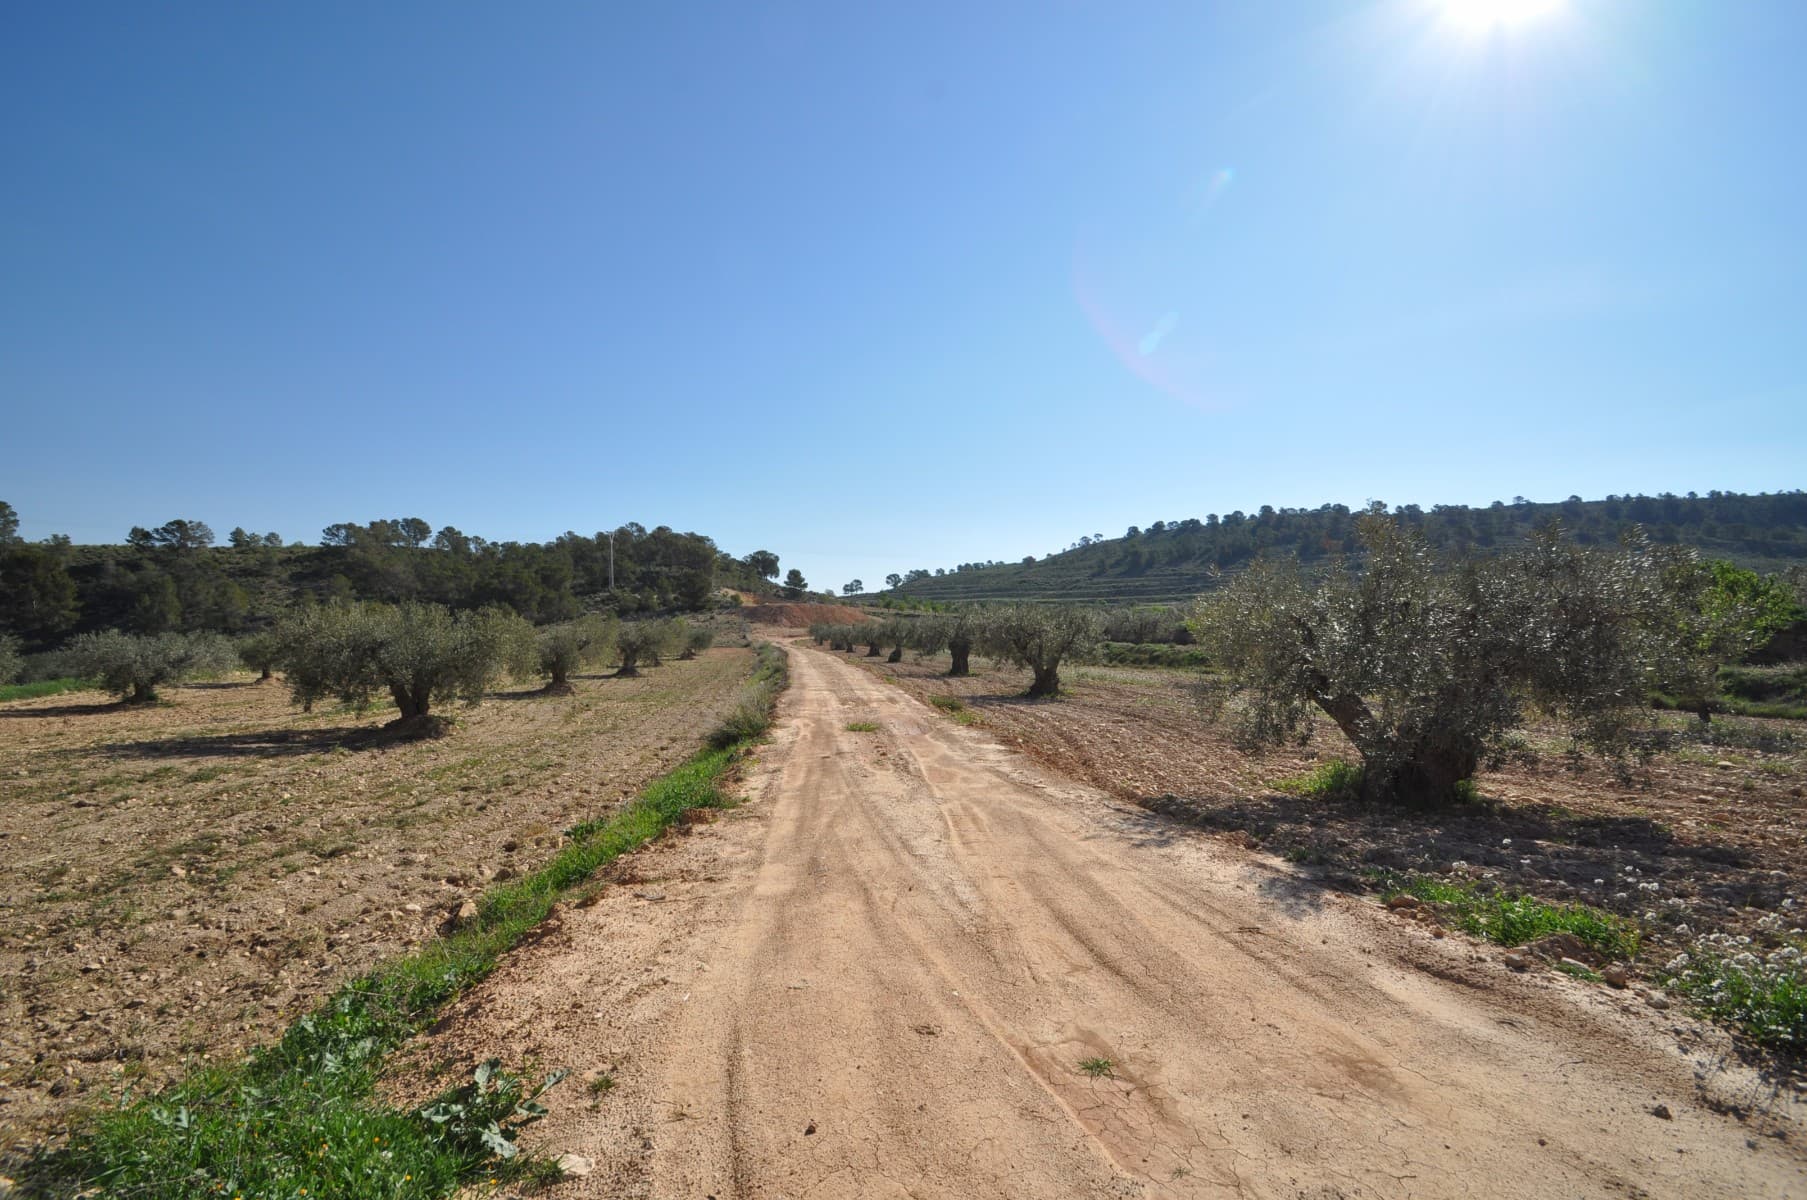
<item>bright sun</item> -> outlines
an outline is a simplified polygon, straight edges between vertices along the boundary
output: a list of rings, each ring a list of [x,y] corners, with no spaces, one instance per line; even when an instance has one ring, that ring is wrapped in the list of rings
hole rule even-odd
[[[1470,31],[1483,32],[1511,28],[1549,14],[1562,7],[1563,0],[1440,0],[1444,16],[1454,23]]]

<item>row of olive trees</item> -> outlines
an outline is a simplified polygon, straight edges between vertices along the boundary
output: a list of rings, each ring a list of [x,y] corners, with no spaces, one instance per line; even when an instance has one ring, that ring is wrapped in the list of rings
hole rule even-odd
[[[1552,527],[1501,555],[1444,559],[1433,553],[1416,530],[1374,510],[1358,520],[1361,564],[1311,573],[1292,559],[1260,562],[1194,606],[1187,627],[1214,663],[1213,691],[1230,709],[1245,744],[1270,745],[1311,737],[1314,712],[1334,721],[1361,758],[1364,796],[1426,806],[1444,805],[1466,794],[1477,771],[1534,712],[1564,726],[1579,744],[1614,757],[1635,748],[1657,692],[1679,699],[1707,719],[1719,669],[1800,617],[1800,605],[1786,587],[1724,563],[1702,563],[1691,550],[1633,540],[1613,549],[1580,548]],[[961,609],[927,617],[814,627],[816,640],[844,650],[949,653],[954,676],[965,674],[974,651],[1032,671],[1031,696],[1056,695],[1061,662],[1085,658],[1097,645],[1101,616],[1096,610],[1051,605]]]
[[[1071,605],[1016,605],[992,608],[962,607],[948,613],[845,624],[818,624],[809,630],[816,643],[851,652],[863,647],[867,657],[877,657],[889,650],[889,661],[898,662],[907,648],[923,656],[948,653],[951,663],[949,675],[967,676],[973,652],[1031,671],[1030,697],[1054,697],[1060,688],[1059,669],[1063,662],[1082,661],[1094,655],[1099,641],[1100,619],[1096,611]]]
[[[215,634],[132,634],[111,630],[78,636],[63,651],[68,669],[137,704],[155,699],[158,685],[223,672],[240,662],[269,680],[280,669],[295,700],[306,709],[328,696],[361,707],[387,693],[403,722],[426,718],[436,703],[475,701],[503,679],[542,678],[549,693],[570,692],[570,676],[584,668],[616,660],[620,676],[634,676],[640,666],[656,666],[666,654],[690,659],[713,642],[711,630],[676,619],[619,622],[611,616],[592,615],[537,629],[509,610],[453,611],[437,604],[339,604],[298,609],[267,632],[233,643]]]

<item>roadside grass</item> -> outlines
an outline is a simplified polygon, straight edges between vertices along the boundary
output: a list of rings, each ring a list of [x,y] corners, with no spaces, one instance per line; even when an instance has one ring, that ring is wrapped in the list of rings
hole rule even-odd
[[[93,690],[95,686],[91,680],[76,678],[57,678],[27,683],[0,686],[0,702],[47,697],[76,691]]]
[[[1790,939],[1764,953],[1728,934],[1702,936],[1689,950],[1674,957],[1657,975],[1665,987],[1720,1023],[1731,1026],[1758,1045],[1775,1053],[1797,1057],[1807,1055],[1807,940]]]
[[[1593,950],[1611,959],[1632,960],[1638,952],[1641,936],[1636,926],[1623,918],[1585,904],[1552,904],[1528,895],[1502,891],[1484,892],[1474,885],[1420,876],[1416,877],[1388,877],[1383,881],[1382,897],[1385,901],[1403,893],[1443,911],[1451,924],[1469,934],[1503,946],[1518,947],[1556,933],[1570,933]]]
[[[280,1041],[235,1064],[205,1068],[152,1095],[123,1095],[114,1108],[95,1111],[76,1130],[69,1147],[30,1164],[20,1182],[26,1195],[62,1195],[82,1191],[154,1200],[204,1196],[434,1198],[483,1179],[551,1179],[556,1167],[515,1151],[515,1133],[543,1112],[537,1097],[562,1077],[557,1071],[537,1083],[487,1062],[472,1081],[417,1109],[395,1108],[376,1093],[384,1058],[427,1025],[446,1003],[493,972],[504,953],[549,915],[555,903],[613,860],[651,841],[693,809],[728,806],[720,785],[746,746],[744,739],[710,747],[647,786],[635,801],[608,817],[581,823],[566,831],[567,844],[535,873],[487,891],[472,921],[348,984],[290,1027]],[[766,715],[785,679],[783,652],[762,649],[750,691],[764,698]]]
[[[970,726],[980,723],[979,715],[973,711],[957,696],[939,694],[928,697],[930,704],[960,724]]]
[[[846,724],[845,729],[850,732],[878,732],[881,727],[878,722],[866,721],[855,721]]]
[[[777,696],[789,685],[788,658],[783,649],[769,642],[761,642],[756,648],[756,667],[736,705],[707,739],[707,745],[717,749],[727,748],[762,737],[770,727]]]

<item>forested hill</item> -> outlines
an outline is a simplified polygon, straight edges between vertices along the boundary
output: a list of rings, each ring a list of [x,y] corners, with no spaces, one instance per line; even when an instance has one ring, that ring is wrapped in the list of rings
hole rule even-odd
[[[1235,572],[1261,554],[1289,554],[1308,562],[1329,560],[1355,550],[1355,511],[1340,504],[1312,509],[1273,509],[1154,523],[1116,538],[1084,537],[1062,553],[1015,563],[965,564],[942,571],[911,570],[899,591],[912,598],[942,600],[1045,599],[1162,601],[1185,599],[1214,586],[1220,572]],[[1420,529],[1432,546],[1449,551],[1487,551],[1518,542],[1531,530],[1557,519],[1582,544],[1613,543],[1627,527],[1639,524],[1653,541],[1695,546],[1707,557],[1728,559],[1759,571],[1772,572],[1807,561],[1807,493],[1797,490],[1772,494],[1710,493],[1706,495],[1613,496],[1589,502],[1574,496],[1560,503],[1498,502],[1486,507],[1405,505],[1391,510],[1399,519]]]
[[[30,648],[48,648],[73,633],[116,626],[135,632],[192,631],[245,632],[264,626],[298,600],[432,601],[456,608],[505,606],[538,623],[566,619],[585,611],[698,610],[717,602],[721,589],[767,592],[778,569],[777,556],[763,550],[738,558],[725,553],[707,536],[632,523],[590,536],[570,532],[546,543],[492,542],[447,526],[436,533],[417,517],[328,526],[319,545],[283,544],[282,538],[235,529],[221,546],[205,523],[176,519],[154,529],[134,528],[124,544],[72,545],[60,538],[33,544],[18,539],[11,507],[0,503],[0,635],[13,635]]]

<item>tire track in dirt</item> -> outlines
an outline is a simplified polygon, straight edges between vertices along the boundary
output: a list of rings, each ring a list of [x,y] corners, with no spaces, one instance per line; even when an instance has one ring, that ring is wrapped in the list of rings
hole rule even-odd
[[[1525,980],[1474,962],[1473,947],[1392,923],[1370,903],[1289,891],[1250,860],[1042,771],[981,733],[943,721],[903,692],[825,654],[797,645],[778,735],[749,775],[745,808],[644,859],[642,870],[669,872],[671,902],[635,907],[618,895],[567,919],[557,938],[509,962],[445,1039],[472,1057],[523,1041],[554,1059],[621,1063],[622,1089],[590,1111],[557,1112],[544,1129],[553,1149],[594,1157],[602,1169],[559,1187],[567,1195],[686,1197],[1369,1197],[1782,1196],[1807,1194],[1799,1105],[1781,1098],[1747,1126],[1708,1107],[1731,1096],[1746,1104],[1756,1082],[1735,1069],[1712,1073],[1677,1051],[1657,1015],[1564,980]],[[546,1021],[547,986],[573,987],[571,964],[601,959],[572,1010],[595,1010],[595,1020]],[[628,1018],[609,999],[651,979],[660,985]],[[1102,1075],[1081,1072],[1085,1059],[1110,1060]],[[852,721],[877,721],[878,733],[847,731]]]

